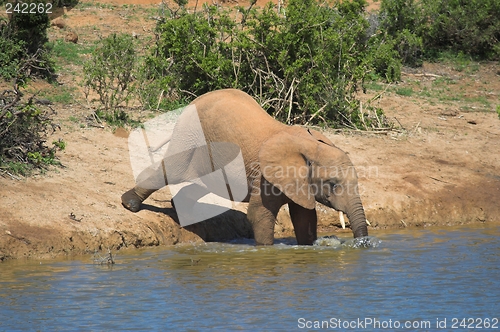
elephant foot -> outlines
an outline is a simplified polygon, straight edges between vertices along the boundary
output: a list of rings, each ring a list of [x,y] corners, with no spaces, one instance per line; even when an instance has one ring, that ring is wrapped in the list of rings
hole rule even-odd
[[[140,205],[141,207],[142,200],[136,193],[134,189],[132,189],[124,193],[121,197],[122,201],[122,205],[129,210],[133,212],[138,212],[140,209]]]
[[[270,246],[274,244],[274,228],[272,233],[267,231],[267,232],[252,226],[254,235],[255,243],[258,246]]]

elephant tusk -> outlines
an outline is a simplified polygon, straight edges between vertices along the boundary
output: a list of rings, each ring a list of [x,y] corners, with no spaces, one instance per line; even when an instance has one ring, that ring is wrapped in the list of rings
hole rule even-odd
[[[369,226],[371,226],[371,224],[366,218],[366,224]]]
[[[339,217],[342,228],[345,229],[345,223],[344,216],[342,211],[339,211]]]

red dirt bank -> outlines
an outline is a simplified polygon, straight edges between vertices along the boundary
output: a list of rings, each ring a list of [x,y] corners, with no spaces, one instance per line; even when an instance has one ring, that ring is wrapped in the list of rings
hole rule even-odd
[[[242,212],[234,211],[213,222],[197,224],[188,229],[180,228],[170,207],[168,190],[159,191],[150,198],[145,209],[135,214],[121,207],[120,195],[134,185],[127,149],[127,132],[121,128],[113,134],[110,128],[80,128],[79,124],[68,120],[70,116],[83,119],[90,111],[74,103],[74,105],[55,105],[63,130],[54,135],[67,141],[67,149],[60,156],[64,167],[53,170],[44,175],[18,181],[0,176],[0,261],[13,258],[44,258],[65,255],[92,253],[97,249],[151,246],[232,238],[238,235],[248,235],[250,230]],[[500,121],[493,109],[476,110],[460,101],[430,100],[416,96],[401,96],[391,91],[383,95],[379,105],[393,121],[402,125],[405,130],[383,134],[327,133],[333,142],[349,154],[359,173],[361,195],[372,230],[376,229],[491,222],[500,222]],[[460,91],[466,100],[485,99],[494,107],[499,103],[500,80],[498,62],[481,65],[477,73],[467,74],[439,65],[426,65],[416,73],[404,75],[399,87],[416,86],[433,88],[432,82],[438,76],[454,80],[448,95]],[[320,214],[319,230],[331,233],[341,231],[337,214],[329,209],[318,207]],[[292,236],[292,226],[286,213],[280,213],[276,236]],[[82,13],[71,11],[67,15],[76,19],[70,22],[75,30],[88,31],[77,18]],[[75,78],[62,73],[59,81],[68,85],[74,84]],[[128,26],[107,26],[111,32]],[[107,23],[125,24],[119,20],[105,19]],[[83,34],[78,41],[84,43],[87,37]],[[365,99],[374,96],[369,94],[360,96]],[[238,222],[238,232],[232,226]],[[238,210],[245,211],[245,206],[240,206]]]
[[[52,257],[57,255],[89,253],[96,249],[150,246],[202,241],[199,235],[206,239],[224,239],[237,235],[229,225],[236,220],[243,226],[244,214],[236,212],[223,218],[222,234],[215,232],[214,228],[203,223],[193,226],[194,233],[180,227],[171,216],[168,189],[154,194],[147,202],[148,208],[135,214],[124,209],[120,203],[120,195],[134,184],[128,157],[126,131],[119,130],[113,134],[110,129],[87,128],[82,129],[71,123],[66,123],[62,132],[56,135],[68,142],[67,150],[61,154],[61,161],[67,167],[49,172],[45,175],[18,181],[0,177],[0,259],[28,257]],[[500,221],[500,162],[499,158],[500,122],[493,113],[475,113],[459,116],[439,116],[444,110],[425,107],[411,107],[412,102],[402,97],[395,95],[382,101],[389,114],[397,117],[408,130],[403,134],[329,134],[334,143],[347,152],[358,169],[361,194],[372,229],[427,226]],[[318,207],[320,214],[320,231],[335,232],[339,230],[338,215],[329,209]],[[292,228],[286,213],[282,213],[276,229],[276,236],[291,236]],[[59,110],[59,116],[64,119],[80,110],[69,108]],[[248,227],[242,233],[248,233]]]

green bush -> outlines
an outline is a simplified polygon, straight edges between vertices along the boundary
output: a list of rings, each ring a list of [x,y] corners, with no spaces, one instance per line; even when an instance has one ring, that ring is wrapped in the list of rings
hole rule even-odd
[[[28,76],[38,75],[52,79],[53,66],[53,62],[50,57],[50,53],[46,46],[48,40],[47,33],[47,29],[50,24],[48,15],[45,13],[21,13],[13,10],[9,20],[0,19],[0,75],[5,79],[17,78],[20,82],[24,82]],[[34,3],[37,4],[44,3],[47,1],[41,1],[29,0],[22,2],[28,4]],[[28,65],[30,68],[21,68],[19,64]],[[17,2],[13,1],[14,8]],[[24,63],[23,59],[29,60]]]
[[[17,75],[20,57],[22,56],[23,52],[24,41],[15,40],[11,38],[11,31],[7,21],[0,17],[0,76],[5,79],[9,80],[15,78]]]
[[[381,28],[396,39],[401,38],[401,31],[405,31],[406,39],[411,49],[419,46],[418,38],[420,39],[422,51],[428,56],[433,57],[437,53],[449,50],[483,58],[492,59],[500,59],[500,0],[421,0],[417,1],[409,0],[382,0],[380,13],[381,21]]]
[[[162,96],[167,99],[183,98],[187,100],[212,90],[224,88],[239,88],[254,96],[267,111],[281,121],[292,124],[326,123],[332,125],[343,125],[356,126],[360,125],[359,102],[355,96],[366,75],[375,72],[390,80],[399,79],[401,65],[398,54],[394,49],[394,41],[383,39],[379,33],[368,35],[369,24],[365,10],[366,4],[364,0],[344,1],[333,6],[328,6],[312,0],[290,0],[286,8],[286,15],[277,12],[276,7],[271,3],[261,10],[239,7],[228,9],[204,5],[201,11],[190,13],[182,7],[176,10],[170,10],[168,16],[156,26],[157,43],[152,53],[146,58],[142,76],[144,82],[153,87],[151,96]],[[149,104],[155,104],[153,97]]]
[[[26,83],[30,76],[37,75],[52,78],[52,72],[53,64],[46,46],[47,38],[46,31],[49,25],[48,15],[43,13],[32,14],[20,13],[14,10],[9,20],[0,18],[0,75],[3,79],[12,80],[13,88],[0,91],[0,171],[26,175],[34,169],[45,169],[47,165],[57,164],[56,152],[64,148],[66,144],[62,141],[56,141],[49,147],[46,142],[47,136],[53,132],[59,126],[52,121],[53,110],[49,107],[37,104],[36,95],[26,99],[21,89]],[[40,4],[44,1],[26,1],[27,4],[34,3]]]
[[[45,13],[38,13],[34,14],[30,13],[20,13],[13,11],[10,21],[12,37],[12,39],[24,41],[26,50],[28,54],[34,54],[39,49],[43,48],[43,47],[48,40],[46,29],[50,26],[49,16]],[[22,2],[28,4],[33,3],[37,4],[41,3],[45,3],[48,1],[29,0]]]
[[[488,57],[499,56],[499,53],[495,54],[494,47],[498,47],[500,39],[500,2],[497,0],[470,0],[466,1],[454,0],[442,0],[438,2],[426,1],[425,13],[429,16],[431,24],[424,24],[422,28],[427,28],[423,32],[426,47],[439,49],[448,48],[458,51],[462,51],[466,53],[483,57]]]
[[[99,41],[93,51],[90,59],[84,64],[83,68],[85,92],[86,97],[89,98],[91,91],[96,92],[99,98],[98,100],[105,111],[113,110],[124,103],[128,103],[132,97],[135,87],[135,77],[138,58],[135,49],[134,40],[130,35],[124,34],[113,34]],[[119,112],[114,112],[118,117],[121,116]]]
[[[23,94],[19,89],[18,85],[14,84],[13,90],[4,90],[0,95],[0,170],[8,171],[25,175],[34,169],[45,169],[47,165],[59,164],[56,157],[56,151],[65,149],[65,143],[62,141],[54,141],[51,146],[47,146],[46,141],[48,135],[52,133],[59,126],[53,122],[52,117],[54,113],[52,109],[36,104],[37,99],[34,95],[26,100],[22,98]]]

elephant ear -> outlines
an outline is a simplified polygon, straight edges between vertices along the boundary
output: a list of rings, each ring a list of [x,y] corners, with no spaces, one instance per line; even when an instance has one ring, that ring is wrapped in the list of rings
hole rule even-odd
[[[305,152],[314,152],[318,143],[312,140],[294,136],[285,132],[281,132],[273,136],[262,145],[259,152],[259,160],[262,174],[266,180],[281,191],[290,199],[297,204],[307,209],[313,209],[315,206],[315,197],[310,184],[309,175],[310,170],[309,166],[309,162]]]
[[[315,130],[311,129],[307,129],[308,133],[314,138],[318,141],[327,145],[332,146],[330,147],[335,147],[335,146],[331,140],[321,133]]]

